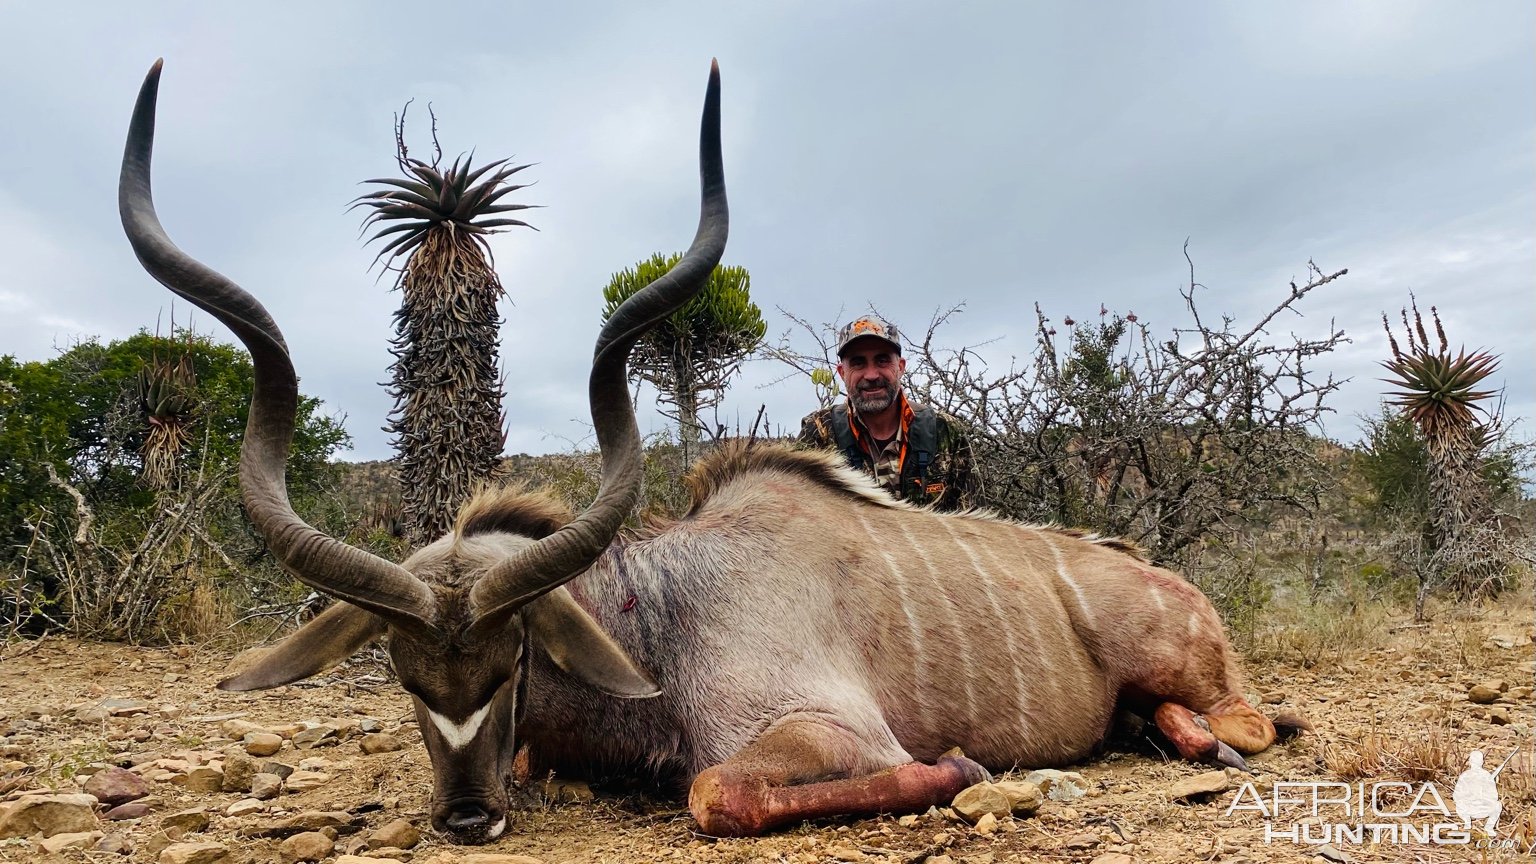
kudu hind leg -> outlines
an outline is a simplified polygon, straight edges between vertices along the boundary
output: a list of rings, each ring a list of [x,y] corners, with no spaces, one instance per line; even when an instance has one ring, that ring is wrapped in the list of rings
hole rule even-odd
[[[1191,761],[1212,763],[1246,769],[1246,764],[1239,754],[1251,754],[1260,752],[1272,744],[1276,736],[1275,729],[1270,720],[1237,695],[1230,695],[1203,709],[1199,714],[1181,704],[1167,701],[1158,706],[1153,715],[1154,722],[1176,747],[1183,758]]]
[[[704,832],[716,836],[752,836],[799,821],[833,816],[918,811],[948,801],[961,790],[988,777],[984,768],[967,758],[945,757],[933,766],[912,761],[856,777],[867,747],[854,733],[814,718],[784,720],[725,762],[699,773],[688,794],[690,810]]]

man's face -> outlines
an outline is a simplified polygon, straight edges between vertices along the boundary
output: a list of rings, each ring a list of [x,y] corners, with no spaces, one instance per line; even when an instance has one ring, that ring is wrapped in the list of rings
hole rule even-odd
[[[899,390],[900,377],[905,371],[905,361],[888,342],[876,338],[867,338],[853,342],[841,357],[837,369],[850,396],[854,409],[861,414],[877,414],[892,406]]]

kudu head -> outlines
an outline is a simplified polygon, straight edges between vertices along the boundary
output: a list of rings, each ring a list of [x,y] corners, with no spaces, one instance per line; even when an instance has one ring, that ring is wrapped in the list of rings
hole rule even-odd
[[[307,525],[289,505],[284,467],[295,426],[297,379],[282,336],[263,306],[241,287],[180,251],[164,233],[154,209],[149,178],[161,62],[156,61],[140,90],[125,149],[119,192],[121,222],[142,265],[159,282],[213,315],[234,332],[254,358],[255,384],[240,460],[241,493],[249,516],[286,572],[339,602],[219,687],[229,690],[255,690],[286,684],[323,671],[383,635],[394,668],[411,697],[434,770],[433,825],[462,843],[484,843],[505,830],[508,805],[506,783],[515,749],[519,697],[530,652],[544,651],[557,666],[605,693],[630,698],[658,695],[658,687],[560,587],[586,569],[606,549],[637,500],[641,474],[641,443],[627,388],[627,357],[638,338],[700,291],[724,250],[728,221],[720,141],[718,70],[712,63],[700,136],[702,214],[695,240],[677,266],[630,299],[608,319],[598,338],[589,383],[589,401],[602,458],[602,482],[595,502],[571,522],[526,536],[497,533],[445,537],[396,564],[332,538]]]

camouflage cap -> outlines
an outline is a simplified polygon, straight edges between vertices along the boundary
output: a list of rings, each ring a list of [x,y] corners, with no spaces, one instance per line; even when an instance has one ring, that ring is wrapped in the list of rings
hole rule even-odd
[[[843,327],[838,331],[837,354],[840,358],[852,342],[865,337],[873,337],[889,343],[899,356],[902,350],[900,332],[896,326],[875,315],[867,315],[856,319]]]

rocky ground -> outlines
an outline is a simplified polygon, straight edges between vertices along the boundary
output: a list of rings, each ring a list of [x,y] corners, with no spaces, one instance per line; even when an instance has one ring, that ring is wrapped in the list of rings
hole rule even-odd
[[[1317,730],[1252,759],[1253,774],[1232,776],[1161,758],[1149,740],[1125,734],[1121,746],[1070,770],[1081,776],[997,790],[973,790],[957,806],[921,815],[821,823],[753,840],[718,840],[698,835],[682,803],[664,795],[557,781],[544,786],[496,845],[475,850],[454,848],[433,835],[427,820],[430,772],[406,698],[375,663],[362,659],[323,679],[263,693],[230,695],[212,689],[232,652],[190,647],[136,648],[54,639],[0,647],[0,861],[228,862],[401,860],[437,864],[518,864],[602,861],[806,862],[839,861],[943,864],[1024,861],[1068,862],[1493,861],[1527,860],[1536,831],[1536,786],[1532,755],[1532,600],[1527,594],[1474,610],[1441,609],[1428,626],[1414,626],[1403,615],[1382,615],[1364,639],[1330,646],[1333,631],[1308,632],[1304,621],[1247,662],[1252,697],[1268,710],[1298,710]],[[1493,846],[1266,842],[1257,800],[1272,801],[1278,782],[1399,781],[1403,786],[1383,788],[1383,810],[1422,805],[1411,817],[1362,820],[1412,824],[1442,822],[1422,786],[1428,780],[1452,810],[1452,789],[1470,751],[1481,750],[1494,768],[1520,746],[1496,781],[1504,809]],[[1306,805],[1290,805],[1270,829],[1322,831],[1329,822],[1359,823],[1335,809],[1309,821]],[[1305,797],[1309,790],[1281,787],[1281,797]],[[1039,786],[1054,794],[1035,805]]]

